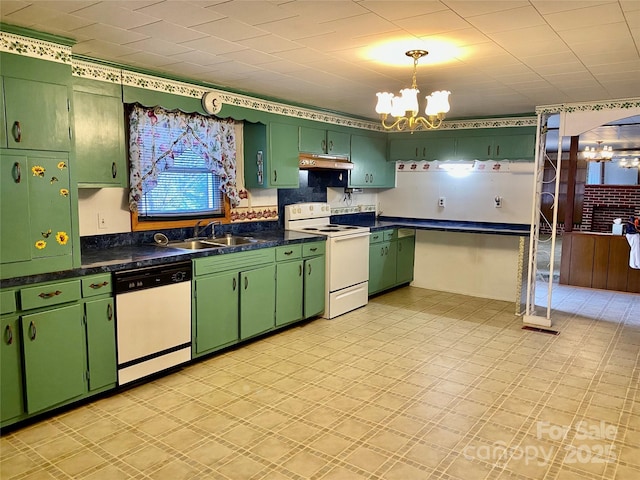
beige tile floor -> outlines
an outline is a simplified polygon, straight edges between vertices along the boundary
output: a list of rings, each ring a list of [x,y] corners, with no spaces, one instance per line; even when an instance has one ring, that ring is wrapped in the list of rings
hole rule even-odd
[[[317,319],[193,365],[171,375],[60,414],[1,436],[1,479],[303,479],[563,479],[640,479],[640,296],[558,286],[554,295],[556,336],[523,330],[512,304],[408,287],[372,299],[368,306],[333,320]]]

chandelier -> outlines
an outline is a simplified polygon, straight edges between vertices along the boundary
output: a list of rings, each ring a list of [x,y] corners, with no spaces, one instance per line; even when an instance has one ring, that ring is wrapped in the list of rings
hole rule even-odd
[[[419,106],[417,95],[419,91],[416,83],[416,73],[418,61],[421,57],[425,56],[429,53],[424,50],[411,50],[404,53],[413,59],[413,75],[411,88],[406,88],[400,91],[400,96],[396,96],[390,92],[377,92],[378,101],[376,107],[376,111],[380,116],[382,125],[385,130],[396,129],[400,131],[407,129],[412,132],[417,129],[438,129],[450,108],[448,97],[451,91],[436,91],[426,96],[427,104],[425,110],[426,117],[418,116]],[[385,123],[390,113],[396,119],[390,124]]]
[[[613,157],[613,150],[611,146],[602,145],[603,141],[598,140],[597,143],[597,147],[591,147],[587,146],[583,152],[583,158],[588,161],[593,161],[597,162],[604,161],[610,161]]]
[[[619,166],[623,168],[629,169],[634,168],[639,168],[640,170],[640,159],[638,158],[621,158],[619,161]]]

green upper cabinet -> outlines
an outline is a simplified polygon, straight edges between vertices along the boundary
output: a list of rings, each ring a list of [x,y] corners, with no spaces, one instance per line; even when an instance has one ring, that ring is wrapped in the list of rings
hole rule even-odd
[[[511,127],[502,129],[486,130],[474,130],[458,131],[456,139],[456,149],[455,158],[463,160],[532,160],[535,156],[535,127]]]
[[[253,123],[245,122],[244,129],[245,183],[248,188],[295,188],[299,187],[298,150],[298,127],[294,125],[271,122],[267,125],[259,123]]]
[[[455,138],[451,137],[435,136],[415,138],[395,138],[391,136],[389,147],[389,159],[393,161],[404,160],[402,161],[441,160],[446,160],[453,157],[455,150]]]
[[[73,101],[74,127],[75,135],[76,169],[79,186],[84,187],[126,187],[127,182],[125,136],[124,127],[125,123],[120,85],[103,82],[91,82],[77,79],[74,84]]]
[[[363,188],[391,188],[395,187],[395,166],[393,162],[387,162],[387,144],[386,136],[377,136],[359,135],[353,134],[351,137],[351,162],[355,165],[349,175],[349,186]]]
[[[300,127],[299,132],[299,151],[305,153],[334,155],[341,156],[349,156],[350,152],[350,135],[347,133],[310,127]]]
[[[2,65],[4,102],[5,112],[2,127],[5,129],[2,146],[16,149],[62,151],[70,151],[70,118],[69,85],[71,77],[71,69],[70,65],[6,53],[1,53],[0,58]]]
[[[72,199],[67,154],[52,152],[24,152],[5,150],[0,152],[1,179],[1,211],[0,256],[2,264],[2,278],[67,269],[72,267],[72,228],[71,219]]]

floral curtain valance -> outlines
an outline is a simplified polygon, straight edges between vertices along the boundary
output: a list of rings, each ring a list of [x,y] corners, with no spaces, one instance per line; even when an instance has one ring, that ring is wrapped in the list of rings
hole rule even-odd
[[[238,206],[240,199],[236,184],[236,140],[233,120],[219,120],[195,113],[191,114],[178,111],[169,111],[160,107],[148,108],[133,104],[129,117],[130,197],[130,208],[134,213],[143,194],[153,189],[157,184],[159,172],[169,170],[173,165],[173,160],[188,150],[192,150],[204,159],[206,168],[221,179],[220,189],[230,200],[232,206]]]

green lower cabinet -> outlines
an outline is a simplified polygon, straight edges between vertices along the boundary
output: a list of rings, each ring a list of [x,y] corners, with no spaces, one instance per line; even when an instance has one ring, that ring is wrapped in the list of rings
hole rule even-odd
[[[114,309],[114,301],[112,297],[94,300],[86,301],[85,306],[87,344],[88,378],[88,387],[90,391],[117,384],[117,366]]]
[[[323,312],[325,307],[325,255],[306,259],[305,258],[303,267],[304,271],[304,311],[303,315],[305,319],[319,314]]]
[[[240,339],[246,339],[275,328],[275,307],[276,293],[275,288],[276,266],[273,264],[258,268],[241,272],[239,277],[240,299]]]
[[[73,304],[36,313],[23,315],[21,319],[21,330],[23,341],[25,393],[26,399],[27,414],[35,413],[82,395],[85,391],[86,360],[85,355],[85,339],[82,304]]]
[[[394,286],[396,278],[396,259],[397,255],[396,242],[387,241],[370,245],[369,266],[369,286],[368,291],[370,295]]]
[[[0,356],[0,397],[1,401],[0,412],[0,421],[3,425],[7,420],[18,417],[23,414],[23,400],[22,369],[20,339],[19,317],[16,315],[9,315],[1,317],[0,324],[2,331],[2,336]]]
[[[302,319],[303,315],[303,262],[300,258],[299,260],[286,262],[279,262],[276,266],[276,315],[275,326],[281,326]]]
[[[397,254],[396,277],[396,283],[399,284],[409,283],[413,280],[415,251],[415,236],[408,236],[406,237],[402,237],[397,240]]]
[[[239,338],[239,325],[238,316],[239,312],[238,293],[238,273],[234,271],[196,279],[194,283],[196,299],[195,308],[194,351],[196,355],[212,351],[237,342]]]

